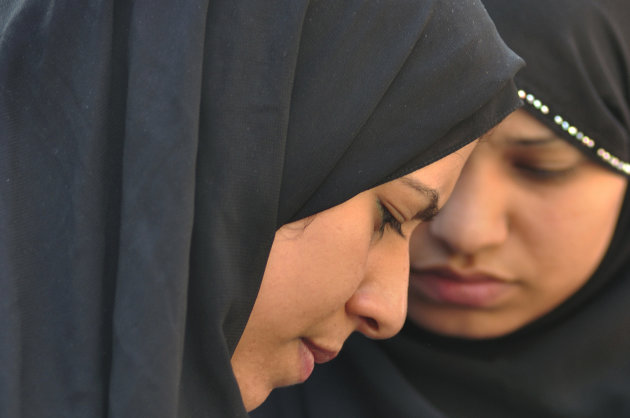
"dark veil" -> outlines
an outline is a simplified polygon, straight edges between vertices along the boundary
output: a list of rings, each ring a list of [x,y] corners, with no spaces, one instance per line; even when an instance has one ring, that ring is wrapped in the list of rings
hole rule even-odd
[[[512,78],[523,62],[503,44],[478,1],[407,1],[403,2],[325,1],[83,1],[4,1],[0,5],[0,360],[0,416],[119,417],[231,417],[246,416],[229,362],[256,296],[275,230],[281,225],[339,204],[361,191],[427,165],[477,138],[519,104]]]
[[[408,322],[399,335],[390,340],[376,343],[361,336],[351,337],[337,361],[320,367],[305,386],[292,388],[293,393],[271,400],[280,411],[301,408],[305,417],[324,417],[341,407],[357,412],[355,417],[546,417],[630,417],[630,315],[628,305],[630,294],[630,194],[627,190],[614,235],[604,259],[584,287],[556,309],[538,320],[505,337],[478,341],[442,337],[419,328]],[[485,4],[499,31],[510,47],[527,61],[527,66],[516,75],[516,82],[529,112],[595,161],[610,170],[626,176],[630,154],[630,5],[626,0],[509,0],[484,0]]]
[[[502,338],[478,342],[441,338],[408,325],[399,341],[384,346],[388,354],[414,385],[451,417],[468,416],[472,412],[485,417],[617,417],[630,415],[630,316],[627,302],[630,295],[630,194],[627,190],[611,243],[602,261],[587,283],[574,295],[550,313],[515,332]],[[516,82],[526,102],[525,109],[589,157],[606,168],[627,177],[630,173],[630,17],[630,3],[623,0],[592,0],[516,1],[486,0],[485,4],[503,39],[529,63],[516,77]]]

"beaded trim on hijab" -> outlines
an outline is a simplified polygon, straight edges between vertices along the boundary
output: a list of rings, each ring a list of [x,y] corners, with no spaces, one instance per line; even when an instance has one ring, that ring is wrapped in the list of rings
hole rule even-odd
[[[580,144],[590,149],[594,149],[596,142],[572,125],[560,115],[555,115],[552,120],[571,136],[575,138]],[[606,162],[612,167],[630,176],[630,163],[626,162],[611,154],[603,148],[598,148],[596,154],[599,157]],[[544,104],[532,94],[528,93],[523,90],[519,90],[518,94],[520,98],[546,116],[550,113],[550,108]]]

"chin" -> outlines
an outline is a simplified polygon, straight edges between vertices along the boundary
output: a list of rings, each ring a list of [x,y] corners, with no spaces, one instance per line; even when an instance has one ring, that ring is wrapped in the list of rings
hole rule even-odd
[[[243,402],[247,411],[250,412],[261,405],[267,398],[271,392],[272,388],[261,388],[251,393],[243,394]]]
[[[442,321],[435,315],[431,315],[427,318],[411,318],[416,325],[435,334],[447,337],[474,340],[484,340],[498,338],[505,336],[517,330],[523,326],[523,323],[514,324],[502,321],[498,322],[494,321],[481,320],[478,318],[455,317],[458,315],[454,314]]]
[[[246,389],[241,391],[244,404],[247,412],[250,412],[261,405],[268,397],[273,390],[272,389],[294,385],[300,382],[294,376],[284,376],[280,377],[276,376],[275,379],[270,377],[264,380],[262,379],[258,379],[250,385]],[[260,371],[258,377],[263,375],[264,371]]]
[[[484,329],[479,330],[464,330],[452,332],[441,333],[442,335],[464,339],[473,340],[485,340],[499,338],[504,336],[512,332],[512,330],[502,330]]]

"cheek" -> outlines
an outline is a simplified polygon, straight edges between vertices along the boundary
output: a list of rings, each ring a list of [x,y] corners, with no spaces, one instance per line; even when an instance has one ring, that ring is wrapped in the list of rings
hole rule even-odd
[[[621,201],[615,189],[604,193],[594,185],[580,183],[580,189],[565,188],[562,193],[557,191],[541,198],[537,203],[528,205],[527,219],[521,227],[524,241],[530,255],[530,260],[524,260],[529,267],[523,266],[524,270],[530,270],[531,280],[546,288],[564,290],[574,292],[587,280],[597,267],[604,255],[614,231]]]
[[[324,214],[319,214],[301,235],[288,239],[278,239],[274,242],[253,315],[264,318],[269,332],[290,334],[308,326],[314,325],[341,309],[358,287],[363,278],[373,227],[369,220],[358,218],[345,223],[330,219]]]
[[[325,306],[334,309],[340,307],[354,292],[364,277],[366,262],[371,240],[373,227],[371,222],[366,219],[357,218],[347,222],[331,222],[326,225],[322,224],[317,231],[312,231],[310,242],[306,243],[301,250],[302,257],[299,261],[303,288],[300,293],[314,305]]]

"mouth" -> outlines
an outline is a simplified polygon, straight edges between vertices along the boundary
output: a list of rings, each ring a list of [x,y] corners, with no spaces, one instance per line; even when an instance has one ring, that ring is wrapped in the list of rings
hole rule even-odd
[[[465,272],[459,272],[447,267],[418,269],[412,267],[410,274],[410,296],[416,296],[423,300],[433,303],[472,308],[488,308],[498,303],[516,288],[514,281],[497,277],[493,275],[477,271]]]
[[[316,344],[308,338],[300,338],[299,350],[301,362],[301,371],[299,379],[299,383],[302,383],[308,379],[313,372],[315,363],[319,364],[327,362],[338,356],[339,350],[332,350],[326,349]]]
[[[333,359],[338,355],[339,351],[326,349],[316,344],[312,341],[306,338],[302,338],[302,341],[304,344],[312,354],[315,363],[320,364],[325,363]]]

